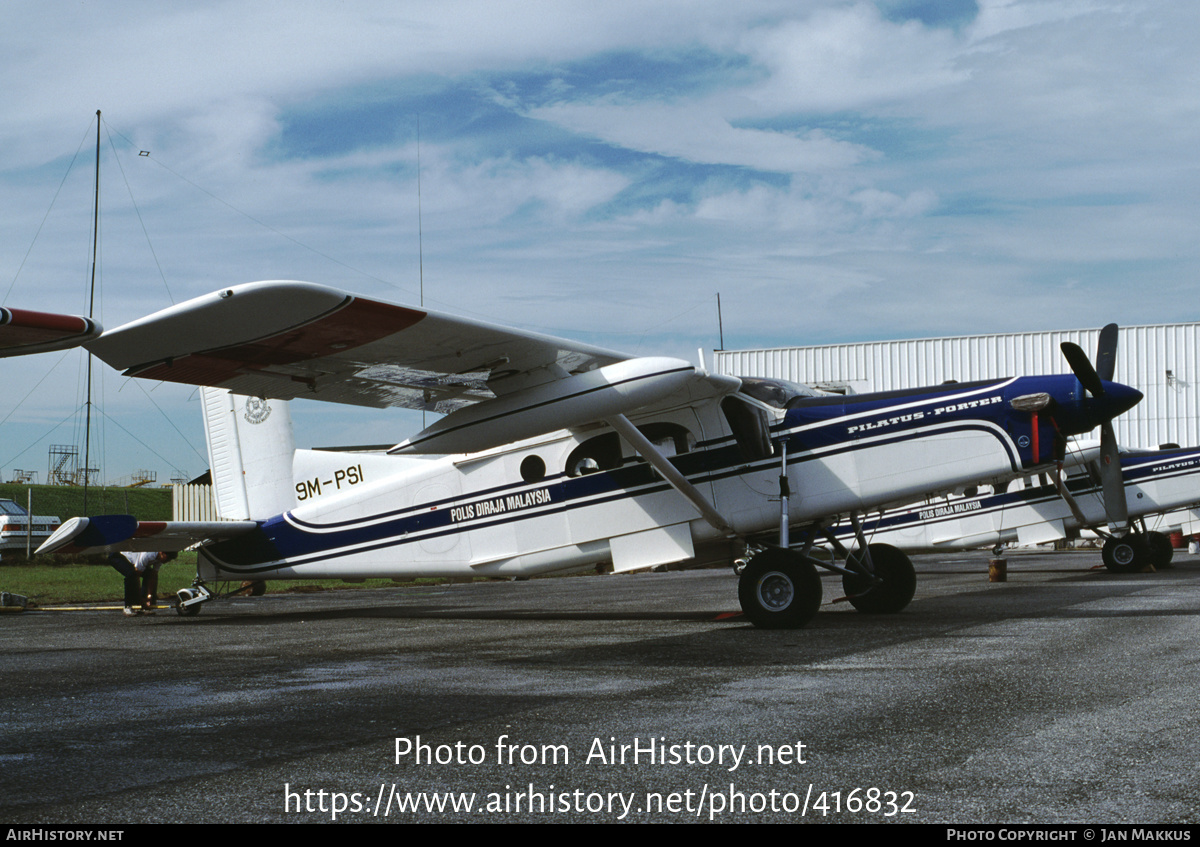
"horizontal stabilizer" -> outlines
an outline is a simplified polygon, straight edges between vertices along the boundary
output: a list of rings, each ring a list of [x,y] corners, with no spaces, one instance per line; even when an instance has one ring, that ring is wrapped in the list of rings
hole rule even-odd
[[[254,521],[139,521],[130,515],[104,515],[89,517],[76,517],[68,520],[38,548],[37,553],[80,554],[84,553],[181,551],[201,542],[219,540],[237,536],[255,529],[258,524]]]

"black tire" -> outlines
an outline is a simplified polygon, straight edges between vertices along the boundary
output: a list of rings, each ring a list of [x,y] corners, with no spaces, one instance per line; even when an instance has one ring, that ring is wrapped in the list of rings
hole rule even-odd
[[[184,606],[176,602],[175,609],[178,615],[188,617],[197,616],[200,612],[200,604],[193,604],[188,606]]]
[[[768,549],[754,556],[742,572],[738,586],[739,600],[744,614],[756,627],[768,629],[792,629],[804,627],[816,614],[821,604],[822,588],[820,577],[813,564],[784,549]]]
[[[900,550],[890,545],[882,544],[873,544],[868,546],[877,581],[860,574],[843,575],[843,588],[849,601],[858,611],[873,614],[889,614],[899,612],[909,605],[915,593],[916,575],[910,559]]]
[[[1153,531],[1146,533],[1145,538],[1149,553],[1149,558],[1154,567],[1159,570],[1171,568],[1174,550],[1169,537],[1163,533]]]
[[[1106,568],[1112,573],[1130,573],[1138,571],[1149,561],[1149,552],[1145,539],[1141,535],[1130,533],[1120,538],[1114,537],[1107,539],[1102,549],[1102,560]]]

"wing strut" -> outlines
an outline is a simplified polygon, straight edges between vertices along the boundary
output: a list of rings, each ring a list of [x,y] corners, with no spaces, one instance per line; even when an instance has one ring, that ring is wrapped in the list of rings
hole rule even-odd
[[[1069,507],[1074,517],[1080,526],[1087,526],[1089,522],[1083,514],[1077,502],[1066,486],[1062,478],[1062,462],[1058,462],[1055,469],[1052,479],[1054,485],[1063,499]]]
[[[714,507],[695,486],[691,484],[665,456],[622,414],[616,414],[605,420],[624,439],[681,494],[693,504],[707,522],[727,537],[734,538],[738,535]]]

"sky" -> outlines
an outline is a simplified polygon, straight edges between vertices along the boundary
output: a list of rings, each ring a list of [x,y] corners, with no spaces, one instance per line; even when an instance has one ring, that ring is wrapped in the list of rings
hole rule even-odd
[[[389,302],[426,306],[644,355],[698,359],[700,349],[743,348],[1199,320],[1195,281],[1200,264],[1200,58],[1200,5],[1160,0],[629,1],[256,2],[6,1],[0,9],[0,306],[87,314],[91,290],[96,111],[101,110],[101,200],[93,314],[108,328],[227,285],[263,279],[305,279]],[[93,373],[93,464],[104,481],[120,482],[136,471],[191,478],[207,468],[197,393],[187,387],[128,380],[98,363]],[[85,360],[79,351],[5,360],[0,405],[0,476],[31,468],[46,480],[49,445],[82,444]],[[300,445],[398,442],[419,428],[419,415],[296,402],[293,407]]]

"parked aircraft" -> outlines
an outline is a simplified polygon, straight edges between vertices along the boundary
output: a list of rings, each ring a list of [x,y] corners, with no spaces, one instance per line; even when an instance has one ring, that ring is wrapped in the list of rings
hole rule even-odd
[[[77,346],[99,335],[101,331],[100,325],[91,319],[79,316],[57,314],[18,309],[0,308],[0,358],[66,349]]]
[[[1044,471],[1009,483],[928,500],[864,520],[862,528],[872,543],[888,543],[908,551],[931,551],[993,547],[1007,543],[1038,544],[1076,536],[1080,530],[1102,528],[1107,521],[1098,444],[1093,443],[1075,447],[1065,480],[1056,480]],[[1170,565],[1174,551],[1163,529],[1174,527],[1169,517],[1157,522],[1155,516],[1200,508],[1200,448],[1171,448],[1155,450],[1123,450],[1119,456],[1126,508],[1133,525],[1125,536],[1106,535],[1101,558],[1111,572],[1141,571],[1148,563],[1159,569]],[[853,538],[853,528],[846,521],[835,528],[834,534],[845,540]]]
[[[1084,354],[1064,349],[1075,375],[1010,378],[852,397],[829,397],[797,384],[722,376],[671,358],[634,358],[613,351],[438,313],[376,302],[310,283],[274,281],[237,286],[189,301],[106,333],[88,349],[130,376],[213,387],[203,392],[209,448],[220,515],[233,521],[211,523],[139,522],[127,515],[71,519],[41,551],[180,549],[200,541],[198,584],[181,592],[180,613],[194,613],[210,595],[204,581],[232,579],[454,576],[517,577],[609,564],[618,571],[675,563],[702,564],[748,557],[737,588],[745,616],[760,627],[798,627],[810,620],[822,601],[817,565],[840,573],[849,601],[862,612],[897,612],[914,594],[915,575],[908,557],[889,545],[869,545],[860,531],[854,552],[837,543],[842,564],[812,557],[811,542],[792,550],[790,527],[820,529],[836,519],[985,481],[997,483],[1050,465],[1064,437],[1103,426],[1142,398],[1137,390],[1100,378]],[[294,450],[287,401],[301,397],[366,406],[424,408],[447,415],[382,455]]]

